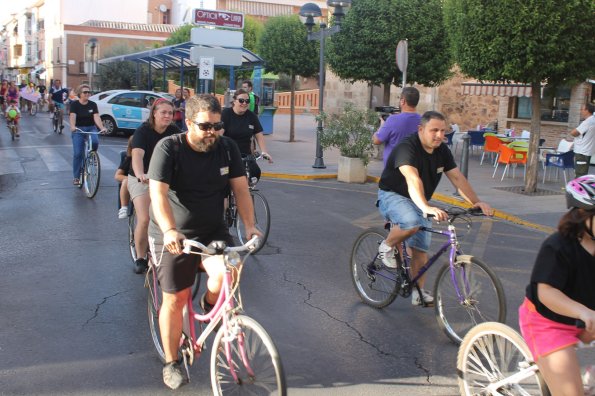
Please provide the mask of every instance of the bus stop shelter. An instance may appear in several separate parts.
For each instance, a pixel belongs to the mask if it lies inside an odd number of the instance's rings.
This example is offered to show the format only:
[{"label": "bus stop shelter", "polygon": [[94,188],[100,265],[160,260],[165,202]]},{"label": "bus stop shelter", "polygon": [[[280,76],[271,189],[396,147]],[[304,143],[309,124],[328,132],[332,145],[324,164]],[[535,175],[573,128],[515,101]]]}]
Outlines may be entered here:
[{"label": "bus stop shelter", "polygon": [[[102,59],[97,62],[102,65],[116,62],[129,61],[136,63],[136,78],[137,86],[141,86],[140,75],[140,65],[144,64],[148,66],[148,89],[152,91],[152,70],[162,71],[164,82],[166,79],[166,72],[169,70],[179,70],[180,74],[180,86],[183,86],[184,71],[189,68],[195,69],[198,65],[190,60],[190,55],[191,48],[197,45],[190,42],[183,43],[129,54],[116,56]],[[244,48],[202,46],[200,47],[231,49],[242,51],[242,66],[237,68],[241,70],[251,69],[264,66],[264,60],[260,57],[249,50]],[[235,79],[234,75],[236,68],[232,66],[218,65],[215,59],[215,68],[229,68],[231,89],[235,89]]]}]

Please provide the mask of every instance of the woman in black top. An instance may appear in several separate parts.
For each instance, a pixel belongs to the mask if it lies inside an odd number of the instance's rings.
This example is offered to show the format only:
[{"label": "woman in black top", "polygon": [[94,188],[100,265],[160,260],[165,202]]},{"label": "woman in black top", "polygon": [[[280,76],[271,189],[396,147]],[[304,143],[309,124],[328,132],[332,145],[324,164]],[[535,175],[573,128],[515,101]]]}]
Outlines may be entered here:
[{"label": "woman in black top", "polygon": [[135,273],[142,274],[147,268],[148,232],[150,199],[149,194],[147,173],[150,160],[157,142],[163,138],[180,132],[179,128],[173,123],[174,104],[166,99],[160,98],[153,103],[148,120],[135,130],[132,140],[132,159],[128,177],[128,189],[130,193],[130,197],[134,204],[137,222],[134,234],[137,258],[134,269]]},{"label": "woman in black top", "polygon": [[[256,114],[249,110],[250,100],[248,92],[242,89],[238,89],[234,94],[232,107],[223,109],[221,119],[224,124],[224,135],[234,140],[237,144],[243,157],[253,153],[253,138],[256,140],[263,156],[272,163],[272,157],[267,152],[262,126]],[[251,177],[255,177],[260,178],[261,171],[255,161],[249,161]]]},{"label": "woman in black top", "polygon": [[[97,132],[97,130],[104,130],[103,123],[98,113],[97,104],[89,99],[91,93],[89,85],[82,84],[77,89],[79,100],[72,103],[70,107],[70,123],[72,135],[73,149],[73,184],[78,186],[81,182],[79,178],[81,174],[84,160],[85,142],[87,138],[87,134],[81,133],[76,130],[77,128],[85,132]],[[91,135],[92,141],[92,150],[97,150],[99,142],[98,135]]]},{"label": "woman in black top", "polygon": [[[540,249],[526,291],[526,297],[519,310],[520,329],[547,385],[553,395],[583,395],[583,389],[578,358],[574,347],[579,341],[588,342],[595,340],[595,241],[593,220],[595,216],[595,175],[586,175],[569,182],[566,187],[566,198],[569,211],[560,220],[558,231],[546,239]],[[577,328],[577,318],[586,324],[584,329]]]}]

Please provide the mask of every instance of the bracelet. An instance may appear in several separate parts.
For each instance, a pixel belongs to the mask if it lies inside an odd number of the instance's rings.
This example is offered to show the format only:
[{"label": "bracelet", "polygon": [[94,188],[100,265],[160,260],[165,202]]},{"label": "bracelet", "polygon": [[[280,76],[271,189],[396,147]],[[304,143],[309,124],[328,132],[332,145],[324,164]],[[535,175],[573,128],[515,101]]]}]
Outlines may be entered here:
[{"label": "bracelet", "polygon": [[176,227],[172,227],[163,232],[163,236],[164,235],[168,232],[172,230],[177,230]]}]

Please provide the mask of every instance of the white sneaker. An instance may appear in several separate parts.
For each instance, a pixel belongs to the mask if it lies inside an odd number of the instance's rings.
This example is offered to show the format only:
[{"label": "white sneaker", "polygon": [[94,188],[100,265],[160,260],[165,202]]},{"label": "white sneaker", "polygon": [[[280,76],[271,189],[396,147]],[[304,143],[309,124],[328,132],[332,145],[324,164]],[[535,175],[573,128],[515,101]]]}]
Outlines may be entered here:
[{"label": "white sneaker", "polygon": [[[412,291],[412,305],[418,306],[421,305],[421,300],[418,292],[416,288],[415,287]],[[421,289],[422,295],[423,295],[423,299],[426,304],[433,304],[434,300],[433,296],[427,291],[423,289]]]},{"label": "white sneaker", "polygon": [[397,268],[397,261],[395,257],[395,249],[387,245],[384,239],[379,246],[378,251],[378,258],[380,258],[385,266],[391,268]]},{"label": "white sneaker", "polygon": [[123,206],[119,209],[118,214],[118,218],[120,219],[124,219],[128,217],[128,208],[127,206]]}]

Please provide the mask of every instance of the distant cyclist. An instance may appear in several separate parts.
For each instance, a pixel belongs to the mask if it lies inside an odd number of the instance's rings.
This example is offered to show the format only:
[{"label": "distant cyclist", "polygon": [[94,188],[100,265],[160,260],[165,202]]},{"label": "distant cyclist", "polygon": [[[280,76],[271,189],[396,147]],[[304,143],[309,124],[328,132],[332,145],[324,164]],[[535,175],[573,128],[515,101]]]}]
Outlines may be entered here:
[{"label": "distant cyclist", "polygon": [[[91,93],[89,85],[84,84],[79,86],[77,90],[81,99],[72,103],[70,107],[70,122],[72,135],[73,151],[73,184],[78,186],[82,182],[79,178],[82,170],[85,153],[85,142],[88,136],[77,131],[77,128],[85,132],[96,132],[104,129],[102,121],[98,113],[98,108],[96,103],[88,99]],[[98,134],[91,135],[92,143],[92,150],[97,150],[99,142]]]},{"label": "distant cyclist", "polygon": [[[59,117],[63,117],[64,112],[65,108],[65,98],[68,94],[69,91],[68,88],[63,88],[61,85],[61,80],[55,79],[52,87],[50,88],[49,93],[51,99],[51,103],[59,109]],[[64,128],[63,123],[60,128],[62,129]]]},{"label": "distant cyclist", "polygon": [[3,79],[0,85],[0,105],[2,109],[2,112],[4,112],[8,104],[6,98],[8,90],[8,81]]},{"label": "distant cyclist", "polygon": [[5,113],[5,117],[8,125],[11,121],[14,121],[17,128],[16,129],[15,137],[18,138],[20,137],[19,130],[18,126],[21,115],[17,102],[13,100],[9,104],[7,108]]},{"label": "distant cyclist", "polygon": [[17,103],[18,105],[20,95],[19,90],[15,83],[11,81],[9,84],[7,91],[6,97],[7,101],[9,104],[13,101]]},{"label": "distant cyclist", "polygon": [[[566,187],[566,200],[569,210],[560,220],[557,231],[544,241],[537,256],[529,284],[526,289],[526,297],[519,310],[519,321],[521,332],[552,395],[583,395],[583,385],[580,372],[580,364],[574,347],[579,341],[588,342],[595,340],[595,289],[593,285],[595,278],[595,175],[585,175],[568,183]],[[578,318],[586,324],[586,329],[580,329],[575,325]]]}]

